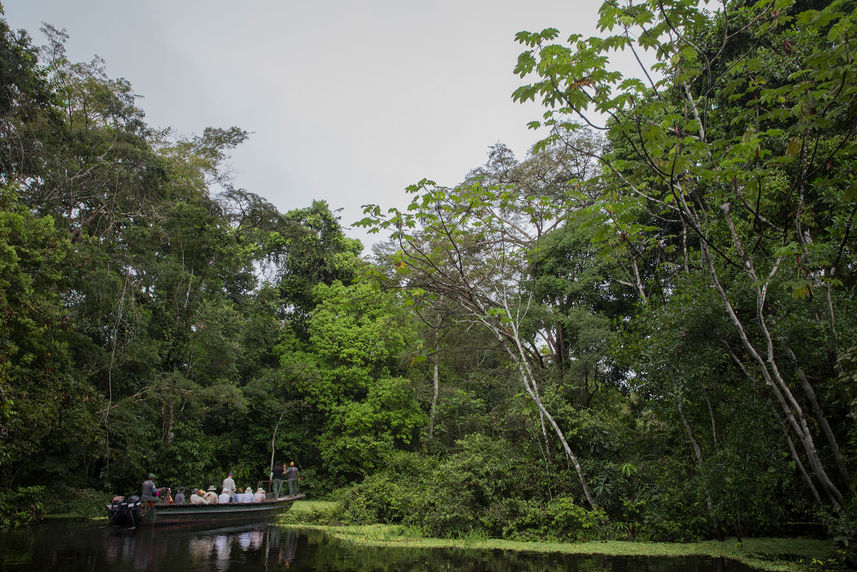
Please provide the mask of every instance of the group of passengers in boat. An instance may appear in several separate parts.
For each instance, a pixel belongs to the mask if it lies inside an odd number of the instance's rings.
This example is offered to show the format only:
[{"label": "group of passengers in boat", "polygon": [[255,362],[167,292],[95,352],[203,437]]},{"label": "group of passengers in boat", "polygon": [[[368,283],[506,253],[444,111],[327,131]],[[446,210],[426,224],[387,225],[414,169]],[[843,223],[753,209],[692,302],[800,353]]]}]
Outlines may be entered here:
[{"label": "group of passengers in boat", "polygon": [[[241,489],[233,490],[225,489],[218,495],[214,486],[210,486],[206,492],[200,489],[193,488],[189,501],[190,504],[215,504],[263,502],[266,495],[264,489],[260,487],[254,492],[252,487],[246,487],[241,493]],[[184,504],[184,487],[180,487],[179,492],[174,500],[174,504]]]},{"label": "group of passengers in boat", "polygon": [[[242,490],[236,486],[231,470],[221,485],[221,492],[218,496],[216,487],[212,485],[205,491],[198,488],[192,488],[189,500],[185,495],[186,487],[178,487],[176,496],[172,498],[168,489],[166,489],[166,500],[162,495],[162,491],[157,488],[154,482],[155,475],[150,473],[141,488],[141,499],[156,502],[167,502],[171,504],[193,504],[191,505],[238,503],[260,503],[266,499],[266,492],[261,486],[254,491],[250,485]],[[287,470],[280,462],[275,466],[271,474],[273,486],[273,498],[280,498],[283,474],[287,476],[290,497],[298,494],[299,472],[292,461]]]}]

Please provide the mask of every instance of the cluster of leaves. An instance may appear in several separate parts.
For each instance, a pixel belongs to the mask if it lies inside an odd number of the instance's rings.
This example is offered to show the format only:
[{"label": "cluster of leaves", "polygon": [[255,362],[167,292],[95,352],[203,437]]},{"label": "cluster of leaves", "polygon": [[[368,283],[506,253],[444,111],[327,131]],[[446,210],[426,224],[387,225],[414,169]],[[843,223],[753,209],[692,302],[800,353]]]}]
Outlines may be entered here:
[{"label": "cluster of leaves", "polygon": [[145,473],[154,472],[160,485],[208,486],[219,482],[230,469],[241,484],[267,480],[271,464],[294,459],[320,491],[370,470],[393,449],[413,447],[425,420],[399,356],[412,344],[411,322],[394,297],[362,279],[361,242],[345,237],[337,216],[322,200],[284,214],[255,194],[233,186],[224,167],[230,151],[248,137],[241,128],[206,128],[201,135],[182,137],[149,128],[128,81],[110,79],[100,58],[86,64],[70,63],[65,52],[66,33],[46,25],[47,46],[36,48],[25,31],[14,32],[0,20],[0,132],[0,451],[0,480],[8,490],[18,484],[67,482],[69,486],[121,492],[137,489]]},{"label": "cluster of leaves", "polygon": [[11,527],[29,524],[42,519],[45,513],[45,504],[42,499],[45,491],[45,486],[26,486],[17,488],[13,491],[3,493],[0,497],[0,527]]},{"label": "cluster of leaves", "polygon": [[[533,127],[548,126],[553,133],[539,145],[548,146],[580,129],[582,123],[599,126],[608,134],[605,152],[595,154],[602,165],[605,193],[592,210],[603,226],[596,240],[633,262],[632,280],[644,305],[621,338],[619,357],[631,373],[629,386],[651,398],[655,411],[684,433],[696,470],[693,498],[714,532],[727,525],[740,535],[750,520],[755,532],[787,519],[770,500],[787,498],[798,482],[811,497],[790,506],[805,515],[812,503],[839,522],[850,523],[847,507],[854,495],[852,421],[847,415],[854,389],[842,384],[841,359],[852,344],[839,334],[852,328],[855,195],[851,168],[857,148],[853,126],[857,14],[851,1],[815,2],[774,1],[713,3],[705,8],[688,0],[657,2],[605,2],[600,9],[599,37],[570,36],[562,43],[557,29],[520,33],[516,39],[525,47],[515,71],[532,82],[515,91],[516,100],[541,100],[547,111]],[[609,63],[613,50],[630,52],[641,65],[638,76],[627,76]]]},{"label": "cluster of leaves", "polygon": [[41,492],[40,498],[46,514],[69,516],[78,519],[94,519],[103,517],[105,505],[110,503],[113,496],[110,492],[100,491],[92,489],[81,489],[69,487],[63,484],[55,484]]},{"label": "cluster of leaves", "polygon": [[[414,197],[406,211],[367,205],[363,225],[392,232],[394,248],[384,254],[396,271],[388,280],[408,289],[436,341],[456,327],[483,326],[512,364],[531,403],[522,407],[533,424],[524,432],[539,445],[530,459],[544,462],[543,485],[605,508],[612,518],[643,526],[631,533],[678,539],[781,530],[784,522],[806,520],[819,510],[846,526],[854,485],[854,395],[848,358],[852,343],[841,333],[853,330],[854,187],[850,170],[857,148],[854,126],[855,7],[853,2],[725,2],[706,8],[691,0],[605,2],[600,11],[599,38],[573,34],[563,41],[555,28],[517,35],[524,48],[515,71],[530,82],[514,92],[515,100],[541,100],[546,112],[531,127],[551,130],[522,164],[501,146],[461,185],[446,189],[426,180],[408,189]],[[551,479],[558,446],[548,434],[555,435],[579,478],[579,487]],[[641,64],[639,77],[627,77],[609,63],[616,50],[631,52]],[[517,410],[496,387],[491,412]],[[443,357],[440,370],[454,380],[453,360]],[[605,132],[604,142],[587,134],[586,124]],[[455,351],[439,343],[435,352]]]},{"label": "cluster of leaves", "polygon": [[563,496],[547,499],[539,499],[537,468],[515,461],[508,456],[513,446],[509,443],[479,435],[473,435],[458,442],[456,451],[446,457],[435,458],[403,453],[391,457],[387,466],[361,483],[339,493],[338,506],[333,510],[345,524],[386,523],[417,527],[425,534],[442,537],[459,537],[475,534],[521,540],[584,540],[598,538],[606,529],[606,516],[601,510],[589,511],[577,505],[571,497]]}]

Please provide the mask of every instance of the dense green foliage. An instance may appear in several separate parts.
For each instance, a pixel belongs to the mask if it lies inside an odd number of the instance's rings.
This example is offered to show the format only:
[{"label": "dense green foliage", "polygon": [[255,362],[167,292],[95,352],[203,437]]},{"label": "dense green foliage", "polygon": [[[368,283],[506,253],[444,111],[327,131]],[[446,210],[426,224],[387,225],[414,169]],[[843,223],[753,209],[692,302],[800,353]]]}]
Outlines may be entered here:
[{"label": "dense green foliage", "polygon": [[[632,386],[672,409],[673,426],[683,427],[694,453],[693,496],[686,499],[706,508],[710,525],[716,529],[728,522],[740,533],[751,518],[754,530],[792,518],[784,508],[796,509],[791,480],[796,467],[814,500],[814,507],[839,522],[852,522],[855,386],[841,383],[853,341],[844,333],[853,330],[853,218],[856,211],[852,168],[855,156],[854,58],[857,17],[854,3],[734,2],[706,11],[690,1],[603,4],[598,25],[610,35],[598,38],[569,37],[567,45],[547,44],[557,38],[557,30],[518,34],[519,41],[530,49],[520,56],[516,72],[536,80],[515,92],[518,100],[540,98],[548,109],[544,117],[553,134],[542,144],[567,141],[580,119],[592,123],[597,112],[607,116],[608,148],[592,155],[602,163],[604,196],[595,205],[602,224],[595,238],[633,262],[633,280],[643,303],[619,353],[634,376]],[[627,77],[605,65],[609,51],[619,48],[653,51],[657,60],[642,80]]]},{"label": "dense green foliage", "polygon": [[[605,3],[600,12],[603,37],[558,42],[556,29],[517,35],[525,48],[515,71],[528,81],[513,97],[542,101],[550,134],[521,161],[502,145],[452,189],[424,180],[410,188],[413,203],[404,211],[369,205],[362,225],[392,234],[369,258],[323,201],[285,214],[224,176],[223,162],[248,135],[234,126],[183,139],[149,128],[127,82],[108,78],[100,61],[76,65],[65,60],[63,33],[47,28],[48,46],[36,50],[27,34],[0,25],[0,467],[2,517],[7,524],[39,516],[27,499],[40,485],[82,499],[135,488],[149,470],[165,485],[216,485],[232,469],[240,486],[266,479],[273,461],[294,460],[301,469],[303,491],[338,498],[340,518],[352,523],[397,523],[440,536],[487,535],[516,539],[680,539],[801,533],[824,527],[854,559],[857,426],[854,242],[857,22],[853,3],[735,2],[704,8],[689,0],[664,2]],[[616,49],[647,51],[656,63],[638,79],[611,69],[608,56]]]}]

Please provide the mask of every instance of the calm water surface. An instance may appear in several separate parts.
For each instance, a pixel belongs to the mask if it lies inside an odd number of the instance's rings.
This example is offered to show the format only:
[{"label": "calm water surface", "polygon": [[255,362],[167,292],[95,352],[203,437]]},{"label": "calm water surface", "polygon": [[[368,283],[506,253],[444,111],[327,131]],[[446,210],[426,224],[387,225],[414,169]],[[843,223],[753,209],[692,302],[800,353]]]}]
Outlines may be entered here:
[{"label": "calm water surface", "polygon": [[459,549],[400,549],[359,547],[332,539],[319,532],[262,525],[258,526],[195,531],[172,530],[163,528],[120,529],[87,523],[51,522],[28,528],[0,532],[0,570],[116,571],[247,571],[251,570],[346,571],[567,571],[676,572],[690,570],[704,572],[741,572],[753,569],[726,560],[707,558],[668,559],[554,555]]}]

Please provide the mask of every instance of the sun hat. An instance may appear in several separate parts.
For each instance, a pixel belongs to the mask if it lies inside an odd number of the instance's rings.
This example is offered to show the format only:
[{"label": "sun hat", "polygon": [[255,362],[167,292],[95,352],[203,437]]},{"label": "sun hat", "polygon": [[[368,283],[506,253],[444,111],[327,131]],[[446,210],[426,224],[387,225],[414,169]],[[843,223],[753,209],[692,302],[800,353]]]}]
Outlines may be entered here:
[{"label": "sun hat", "polygon": [[212,485],[210,486],[209,486],[207,490],[216,492],[216,487]]},{"label": "sun hat", "polygon": [[265,490],[261,487],[259,487],[256,492],[259,493],[265,493]]}]

